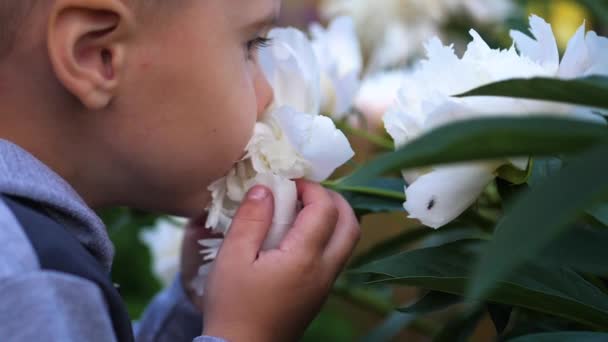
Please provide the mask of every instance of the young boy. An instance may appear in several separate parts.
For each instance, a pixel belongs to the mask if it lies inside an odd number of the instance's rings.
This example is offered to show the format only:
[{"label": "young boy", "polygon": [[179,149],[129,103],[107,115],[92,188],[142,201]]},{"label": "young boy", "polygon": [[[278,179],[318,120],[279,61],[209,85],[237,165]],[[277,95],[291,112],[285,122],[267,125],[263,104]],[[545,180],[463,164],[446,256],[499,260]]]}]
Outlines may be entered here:
[{"label": "young boy", "polygon": [[104,226],[91,209],[120,205],[194,218],[185,240],[181,275],[172,287],[157,297],[142,319],[135,334],[136,341],[295,341],[318,311],[359,238],[358,224],[349,205],[339,196],[311,183],[300,181],[297,188],[304,207],[279,249],[259,252],[272,217],[272,194],[263,187],[253,188],[238,212],[207,283],[204,298],[198,298],[186,288],[200,264],[196,241],[206,233],[198,223],[204,220],[204,208],[209,201],[208,184],[224,175],[241,156],[257,118],[272,101],[272,94],[256,60],[256,50],[280,8],[280,0],[0,0],[0,259],[0,341],[129,341],[134,339],[122,301],[109,279],[113,250]]}]

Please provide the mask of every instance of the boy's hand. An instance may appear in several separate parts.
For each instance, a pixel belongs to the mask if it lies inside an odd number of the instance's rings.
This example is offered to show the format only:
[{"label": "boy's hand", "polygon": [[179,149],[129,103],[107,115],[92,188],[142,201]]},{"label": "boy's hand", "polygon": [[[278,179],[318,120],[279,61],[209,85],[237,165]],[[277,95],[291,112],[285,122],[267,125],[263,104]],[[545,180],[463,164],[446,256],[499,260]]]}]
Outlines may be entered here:
[{"label": "boy's hand", "polygon": [[248,341],[296,341],[321,308],[336,278],[346,263],[360,236],[359,225],[351,208],[341,196],[310,182],[298,181],[299,196],[304,205],[293,226],[278,249],[259,252],[271,223],[273,212],[272,194],[265,188],[259,186],[252,189],[236,215],[207,282],[204,303],[204,334],[224,338],[233,342]]}]

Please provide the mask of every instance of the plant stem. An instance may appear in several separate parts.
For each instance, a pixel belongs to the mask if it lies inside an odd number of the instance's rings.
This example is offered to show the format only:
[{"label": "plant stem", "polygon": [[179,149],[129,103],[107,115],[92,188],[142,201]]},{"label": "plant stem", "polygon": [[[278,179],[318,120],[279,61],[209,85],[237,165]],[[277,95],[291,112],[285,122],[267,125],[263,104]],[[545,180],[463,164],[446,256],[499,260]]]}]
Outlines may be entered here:
[{"label": "plant stem", "polygon": [[401,201],[405,201],[405,196],[404,192],[400,192],[379,188],[360,186],[353,186],[343,185],[338,181],[326,181],[321,184],[324,186],[338,192],[350,192],[380,197],[398,200]]},{"label": "plant stem", "polygon": [[351,135],[358,136],[367,140],[377,146],[383,149],[391,151],[395,149],[394,143],[388,139],[374,134],[361,129],[356,128],[351,126],[343,121],[339,121],[341,122],[336,122],[336,127],[346,133]]}]

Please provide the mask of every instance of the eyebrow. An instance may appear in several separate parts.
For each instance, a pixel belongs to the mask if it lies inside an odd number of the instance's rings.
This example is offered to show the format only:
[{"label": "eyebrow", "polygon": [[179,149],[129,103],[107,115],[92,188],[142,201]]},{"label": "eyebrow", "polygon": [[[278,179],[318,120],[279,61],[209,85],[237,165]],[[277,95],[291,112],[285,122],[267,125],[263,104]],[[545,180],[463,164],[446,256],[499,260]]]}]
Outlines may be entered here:
[{"label": "eyebrow", "polygon": [[249,25],[248,26],[248,27],[257,29],[259,30],[267,28],[271,28],[277,25],[279,20],[279,18],[277,14],[273,12],[265,16],[264,18],[257,20],[253,23]]}]

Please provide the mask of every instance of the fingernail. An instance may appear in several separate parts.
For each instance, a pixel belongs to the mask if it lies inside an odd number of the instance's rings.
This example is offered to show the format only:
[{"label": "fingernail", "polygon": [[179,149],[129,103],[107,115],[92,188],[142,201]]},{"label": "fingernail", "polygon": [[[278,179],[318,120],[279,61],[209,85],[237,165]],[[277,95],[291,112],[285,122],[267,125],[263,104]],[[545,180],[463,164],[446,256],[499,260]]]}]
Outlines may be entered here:
[{"label": "fingernail", "polygon": [[269,191],[264,187],[260,186],[256,186],[250,191],[248,195],[249,199],[256,201],[259,201],[264,199],[269,196]]}]

